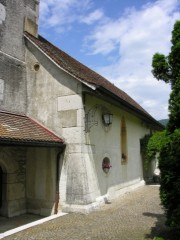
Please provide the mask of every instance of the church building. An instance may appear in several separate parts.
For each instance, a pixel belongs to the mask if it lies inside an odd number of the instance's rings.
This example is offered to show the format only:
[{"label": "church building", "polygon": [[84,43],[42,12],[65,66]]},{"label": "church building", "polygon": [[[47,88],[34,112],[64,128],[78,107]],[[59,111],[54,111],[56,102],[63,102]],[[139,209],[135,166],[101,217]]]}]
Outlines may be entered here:
[{"label": "church building", "polygon": [[163,129],[162,125],[158,122],[125,92],[115,86],[111,82],[78,61],[42,37],[38,35],[39,0],[0,0],[0,215],[10,217],[26,213],[32,213],[46,216],[60,212],[88,212],[94,210],[108,199],[113,199],[124,193],[144,184],[143,160],[140,149],[140,140],[147,134]]}]

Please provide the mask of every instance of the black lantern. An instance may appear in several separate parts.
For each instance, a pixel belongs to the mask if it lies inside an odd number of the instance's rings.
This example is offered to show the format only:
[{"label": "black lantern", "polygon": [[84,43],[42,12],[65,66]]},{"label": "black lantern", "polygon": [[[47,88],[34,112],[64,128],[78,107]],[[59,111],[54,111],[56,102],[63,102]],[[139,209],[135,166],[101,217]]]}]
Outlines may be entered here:
[{"label": "black lantern", "polygon": [[110,126],[108,125],[112,124],[113,114],[109,113],[103,113],[102,115],[102,119],[105,126]]}]

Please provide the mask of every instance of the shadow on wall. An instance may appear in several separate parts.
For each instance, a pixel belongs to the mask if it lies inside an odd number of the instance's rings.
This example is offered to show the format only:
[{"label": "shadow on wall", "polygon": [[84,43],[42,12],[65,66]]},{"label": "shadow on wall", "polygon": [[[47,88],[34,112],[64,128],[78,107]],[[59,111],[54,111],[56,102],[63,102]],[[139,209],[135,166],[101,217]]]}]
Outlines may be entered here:
[{"label": "shadow on wall", "polygon": [[60,206],[57,198],[56,202],[56,193],[59,192],[57,187],[59,180],[56,175],[59,175],[59,171],[56,170],[61,168],[56,162],[57,155],[58,151],[56,148],[35,147],[5,146],[0,146],[0,217],[12,217],[26,213],[30,213],[44,216],[48,216],[55,213],[55,210],[58,211]]},{"label": "shadow on wall", "polygon": [[176,232],[172,230],[168,227],[165,224],[166,218],[165,214],[159,214],[147,212],[143,213],[143,215],[148,217],[155,218],[156,218],[156,220],[155,225],[151,228],[150,233],[149,233],[145,235],[145,239],[162,240],[180,240],[180,233]]}]

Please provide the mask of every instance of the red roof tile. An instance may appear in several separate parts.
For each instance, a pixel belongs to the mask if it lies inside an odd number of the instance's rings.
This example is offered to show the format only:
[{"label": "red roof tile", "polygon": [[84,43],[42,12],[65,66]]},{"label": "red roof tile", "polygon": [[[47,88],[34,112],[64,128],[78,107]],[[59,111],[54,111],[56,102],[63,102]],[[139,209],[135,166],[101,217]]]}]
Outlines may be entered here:
[{"label": "red roof tile", "polygon": [[9,143],[14,142],[34,144],[47,145],[62,145],[63,141],[63,140],[30,118],[24,115],[22,115],[1,111],[0,112],[0,143],[2,142]]},{"label": "red roof tile", "polygon": [[145,117],[146,117],[151,121],[158,124],[158,122],[146,111],[135,101],[127,94],[125,92],[118,88],[106,79],[97,73],[81,63],[73,58],[69,55],[52,44],[42,37],[40,36],[37,38],[26,32],[25,33],[25,37],[35,44],[42,51],[60,67],[77,78],[85,82],[102,88],[109,92],[109,93],[114,95],[115,97],[119,99],[120,102],[126,103],[129,107],[134,109]]}]

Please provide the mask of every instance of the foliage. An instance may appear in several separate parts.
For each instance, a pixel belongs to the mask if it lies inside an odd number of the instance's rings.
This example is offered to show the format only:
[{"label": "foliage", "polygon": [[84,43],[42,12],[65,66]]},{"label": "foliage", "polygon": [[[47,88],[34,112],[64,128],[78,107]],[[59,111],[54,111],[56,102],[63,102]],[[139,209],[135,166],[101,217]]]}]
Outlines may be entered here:
[{"label": "foliage", "polygon": [[152,160],[155,157],[156,153],[159,153],[163,147],[169,140],[168,136],[166,135],[166,131],[161,131],[163,132],[158,132],[154,133],[150,139],[149,140],[147,146],[146,153],[148,160]]},{"label": "foliage", "polygon": [[156,154],[160,152],[163,147],[168,141],[169,143],[169,138],[165,130],[161,132],[155,132],[152,136],[151,134],[145,135],[143,139],[141,139],[141,152],[143,153],[145,161],[145,168],[147,168],[149,163],[150,162],[154,159]]},{"label": "foliage", "polygon": [[161,182],[160,193],[161,201],[166,211],[167,220],[167,224],[174,229],[180,229],[180,168],[180,21],[177,21],[174,26],[172,33],[172,44],[171,51],[167,57],[162,54],[156,53],[153,57],[152,66],[153,68],[152,73],[158,80],[162,80],[166,82],[171,84],[172,91],[171,92],[169,102],[169,121],[166,128],[165,135],[162,140],[160,144],[157,143],[160,148],[159,166],[161,173]]},{"label": "foliage", "polygon": [[153,68],[152,72],[154,76],[157,80],[162,80],[166,82],[167,83],[171,83],[172,88],[173,87],[179,75],[180,63],[180,21],[177,21],[174,26],[174,28],[172,32],[172,41],[171,39],[172,44],[171,51],[169,55],[168,56],[164,56],[163,54],[158,53],[154,54],[152,62],[152,66]]},{"label": "foliage", "polygon": [[[171,93],[169,103],[169,109],[170,113],[169,118],[169,122],[167,126],[169,131],[172,132],[176,129],[179,129],[180,127],[180,73],[179,76],[176,80],[176,82]],[[180,72],[180,69],[179,70]]]},{"label": "foliage", "polygon": [[153,69],[152,72],[155,77],[159,80],[164,79],[164,81],[168,83],[170,81],[169,77],[170,73],[170,68],[169,66],[167,56],[166,58],[163,54],[157,53],[153,56],[153,61],[152,65]]},{"label": "foliage", "polygon": [[146,151],[148,142],[152,135],[151,134],[147,134],[141,139],[140,139],[141,153],[144,153],[142,154],[146,155]]},{"label": "foliage", "polygon": [[160,155],[159,167],[161,171],[161,182],[160,193],[161,201],[166,210],[167,214],[167,223],[170,227],[180,229],[180,175],[180,129],[176,129],[173,134],[169,135],[169,141],[164,144],[161,150]]},{"label": "foliage", "polygon": [[156,237],[152,240],[164,240],[164,238],[160,237]]}]

